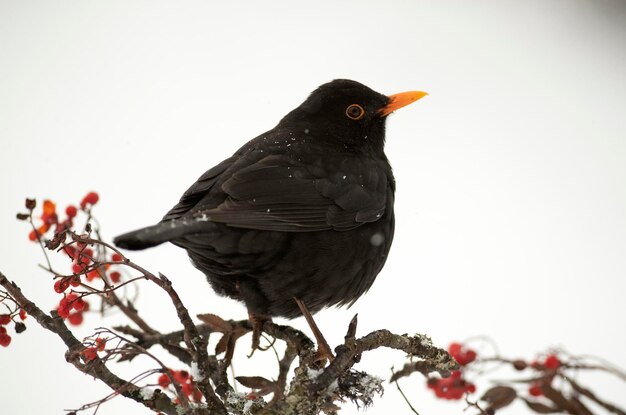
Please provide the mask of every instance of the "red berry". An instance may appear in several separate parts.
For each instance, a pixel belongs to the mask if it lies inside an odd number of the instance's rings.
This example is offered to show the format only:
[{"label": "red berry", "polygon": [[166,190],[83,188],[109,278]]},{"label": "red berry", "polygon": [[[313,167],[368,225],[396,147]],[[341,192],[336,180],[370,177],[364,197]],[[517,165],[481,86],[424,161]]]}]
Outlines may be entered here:
[{"label": "red berry", "polygon": [[83,313],[81,312],[74,312],[76,313],[69,314],[68,319],[69,323],[73,325],[80,325],[83,321]]},{"label": "red berry", "polygon": [[448,348],[449,353],[453,355],[456,354],[460,353],[462,349],[462,345],[461,344],[457,342],[454,342],[450,344]]},{"label": "red berry", "polygon": [[427,385],[431,389],[432,389],[436,396],[440,398],[454,400],[462,399],[465,393],[473,393],[476,389],[474,385],[462,378],[462,371],[453,371],[450,377],[441,379],[437,378],[429,378]]},{"label": "red berry", "polygon": [[20,309],[19,315],[21,319],[21,320],[25,320],[27,318],[27,314],[25,310],[24,309]]},{"label": "red berry", "polygon": [[202,400],[203,396],[202,392],[197,388],[194,388],[193,393],[193,397],[194,401],[199,402]]},{"label": "red berry", "polygon": [[465,363],[463,364],[467,364],[475,360],[477,356],[477,354],[474,350],[468,349],[465,354]]},{"label": "red berry", "polygon": [[113,253],[111,257],[111,261],[115,262],[119,262],[122,261],[122,257],[121,255],[117,253]]},{"label": "red berry", "polygon": [[470,363],[476,359],[477,355],[475,351],[468,348],[464,348],[462,344],[454,342],[450,344],[448,350],[450,354],[462,367]]},{"label": "red berry", "polygon": [[540,386],[536,384],[533,384],[529,389],[529,394],[536,397],[544,395],[543,394],[543,392]]},{"label": "red berry", "polygon": [[182,385],[182,391],[186,396],[190,396],[193,391],[194,387],[192,383],[186,383]]},{"label": "red berry", "polygon": [[58,224],[58,218],[57,214],[53,212],[52,214],[42,214],[41,218],[45,225],[49,228],[51,226],[49,225]]},{"label": "red berry", "polygon": [[68,217],[71,218],[75,217],[77,214],[77,209],[75,206],[71,205],[67,206],[65,211]]},{"label": "red berry", "polygon": [[73,259],[76,257],[77,251],[75,247],[73,246],[65,246],[63,249],[63,250],[69,257]]},{"label": "red berry", "polygon": [[95,359],[98,355],[97,354],[97,349],[94,347],[89,347],[84,350],[81,353],[86,361],[91,361]]},{"label": "red berry", "polygon": [[57,279],[54,283],[54,291],[58,293],[62,293],[66,291],[69,286],[70,282],[69,279],[65,278],[60,278],[62,279]]},{"label": "red berry", "polygon": [[60,317],[64,319],[70,317],[70,312],[73,306],[72,302],[78,298],[77,294],[71,293],[61,299],[57,307],[57,312]]},{"label": "red berry", "polygon": [[72,269],[73,273],[78,274],[80,274],[83,270],[84,269],[83,266],[78,264],[79,263],[74,263],[72,267]]},{"label": "red berry", "polygon": [[79,276],[71,276],[69,280],[71,286],[76,287],[80,285],[81,281]]},{"label": "red berry", "polygon": [[93,279],[99,278],[99,274],[97,270],[93,270],[89,272],[88,272],[86,276],[87,280],[90,281],[95,280]]},{"label": "red berry", "polygon": [[44,223],[44,224],[40,226],[37,230],[37,231],[40,236],[46,233],[50,228],[50,224],[46,223]]},{"label": "red berry", "polygon": [[8,334],[4,333],[0,334],[0,346],[7,347],[8,347],[11,342],[12,339],[11,338]]},{"label": "red berry", "polygon": [[61,299],[57,307],[57,312],[60,317],[64,319],[68,317],[72,308],[72,307],[69,301],[65,298],[62,298],[64,299]]},{"label": "red berry", "polygon": [[96,343],[96,347],[98,351],[102,351],[105,349],[106,345],[106,339],[98,338],[97,338],[95,342]]},{"label": "red berry", "polygon": [[120,281],[121,275],[119,272],[115,271],[112,271],[109,276],[112,282],[116,283]]},{"label": "red berry", "polygon": [[162,388],[166,388],[171,382],[170,378],[165,374],[161,374],[158,379],[158,383]]},{"label": "red berry", "polygon": [[4,314],[0,315],[0,325],[5,325],[10,323],[11,322],[11,318],[9,314]]},{"label": "red berry", "polygon": [[77,311],[82,311],[85,307],[86,302],[83,300],[79,298],[72,303],[72,307]]},{"label": "red berry", "polygon": [[0,326],[0,334],[2,334],[7,333],[7,329],[3,326]]},{"label": "red berry", "polygon": [[97,203],[99,199],[99,197],[98,193],[94,192],[89,192],[82,200],[80,204],[83,209],[88,205],[88,204],[93,205]]},{"label": "red berry", "polygon": [[544,362],[544,366],[549,369],[555,370],[559,368],[561,366],[561,362],[556,355],[550,354],[552,355],[547,356]]},{"label": "red berry", "polygon": [[37,237],[36,230],[35,232],[34,230],[29,233],[29,240],[34,241],[38,240],[37,239]]},{"label": "red berry", "polygon": [[65,307],[61,307],[57,309],[57,311],[58,315],[63,319],[67,319],[70,315],[70,308]]},{"label": "red berry", "polygon": [[66,319],[69,317],[71,308],[59,306],[58,308],[57,306],[57,313],[62,319]]}]

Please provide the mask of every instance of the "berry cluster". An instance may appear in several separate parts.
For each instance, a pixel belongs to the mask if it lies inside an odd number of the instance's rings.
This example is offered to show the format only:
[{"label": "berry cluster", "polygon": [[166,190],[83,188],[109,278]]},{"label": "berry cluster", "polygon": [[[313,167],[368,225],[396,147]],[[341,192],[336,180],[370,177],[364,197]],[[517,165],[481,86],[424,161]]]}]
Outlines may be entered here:
[{"label": "berry cluster", "polygon": [[[453,400],[460,400],[468,393],[476,392],[476,386],[464,379],[468,366],[478,358],[477,353],[462,343],[454,342],[449,345],[448,352],[461,366],[460,370],[453,371],[448,378],[430,377],[427,381],[427,385],[439,398]],[[549,353],[543,358],[529,363],[523,359],[512,360],[497,358],[487,358],[482,361],[496,361],[511,364],[514,369],[521,371],[529,368],[539,372],[539,376],[536,376],[529,380],[528,395],[535,397],[545,396],[545,391],[551,384],[560,370],[567,367],[555,353]],[[481,400],[488,401],[494,399],[489,392],[499,388],[496,400],[507,400],[502,406],[506,406],[518,396],[518,392],[513,388],[506,386],[500,386],[491,389],[484,394]],[[532,401],[524,398],[527,403]]]},{"label": "berry cluster", "polygon": [[[120,254],[114,253],[108,258],[101,258],[106,255],[101,252],[96,253],[86,243],[76,242],[62,246],[61,250],[72,259],[72,275],[63,277],[59,276],[55,277],[54,291],[64,296],[57,305],[57,311],[60,317],[68,320],[70,324],[77,325],[83,323],[83,312],[89,309],[89,304],[81,297],[72,291],[65,294],[70,287],[77,287],[83,284],[82,276],[88,282],[107,276],[110,283],[116,284],[120,282],[122,276],[120,272],[115,270],[109,272],[109,268],[116,262],[122,262],[123,258]],[[74,205],[68,205],[65,210],[66,217],[63,221],[59,221],[59,215],[56,210],[56,203],[46,199],[43,204],[43,211],[40,217],[42,224],[38,226],[32,225],[35,229],[28,235],[32,241],[42,241],[48,231],[54,230],[54,237],[52,241],[46,240],[46,246],[51,249],[50,245],[56,248],[65,241],[66,231],[70,230],[74,224],[74,220],[80,211],[91,217],[91,208],[100,200],[97,192],[89,192],[81,200],[78,208]],[[36,206],[35,200],[27,199],[26,204],[29,214],[18,214],[18,219],[25,220],[30,219],[32,224],[32,213]]]},{"label": "berry cluster", "polygon": [[[55,234],[72,227],[74,218],[77,216],[78,210],[75,205],[68,205],[65,210],[66,217],[64,221],[60,221],[56,209],[56,204],[48,199],[43,202],[43,211],[40,217],[42,223],[28,234],[31,241],[37,241],[54,226]],[[99,201],[99,195],[95,192],[90,192],[84,196],[80,203],[80,210],[87,211]],[[27,200],[27,207],[31,210],[35,208],[35,200]],[[26,219],[25,215],[20,214],[17,218]]]},{"label": "berry cluster", "polygon": [[[7,329],[5,326],[11,323],[13,319],[11,314],[0,314],[0,346],[7,347],[9,346],[12,340],[11,336],[7,333]],[[18,322],[15,322],[15,330],[18,334],[25,330],[26,326],[22,323]],[[25,311],[21,308],[18,313],[21,320],[25,320],[27,316]]]},{"label": "berry cluster", "polygon": [[183,370],[177,371],[168,369],[169,375],[165,373],[160,375],[157,382],[162,389],[167,389],[171,383],[170,375],[181,387],[182,393],[188,397],[192,397],[194,401],[199,402],[201,401],[203,396],[199,389],[195,385],[193,378],[187,371]]},{"label": "berry cluster", "polygon": [[[54,283],[54,291],[58,293],[65,293],[71,287],[78,287],[82,282],[80,278],[84,276],[88,283],[102,276],[106,274],[112,283],[118,283],[121,279],[121,273],[118,271],[107,272],[112,265],[107,262],[121,262],[123,258],[120,254],[115,253],[101,265],[97,263],[93,250],[81,243],[77,243],[77,247],[70,245],[63,246],[63,251],[73,260],[72,269],[74,275],[57,278]],[[83,312],[89,310],[89,304],[74,293],[70,292],[61,299],[57,307],[57,311],[60,317],[68,320],[70,324],[77,325],[81,324],[83,320]]]},{"label": "berry cluster", "polygon": [[530,367],[545,373],[545,375],[541,378],[532,382],[529,387],[528,392],[531,396],[537,397],[545,395],[541,385],[549,385],[557,371],[563,364],[556,354],[548,354],[542,362],[536,361],[530,363]]},{"label": "berry cluster", "polygon": [[476,389],[475,385],[465,380],[461,371],[453,371],[450,377],[446,378],[429,378],[426,385],[434,392],[436,396],[443,399],[456,400],[462,399],[465,393],[473,393]]},{"label": "berry cluster", "polygon": [[85,348],[81,353],[85,361],[89,362],[93,360],[98,357],[97,353],[104,350],[106,346],[106,339],[98,338],[95,339],[95,345]]},{"label": "berry cluster", "polygon": [[83,312],[89,310],[89,303],[84,300],[75,293],[69,293],[61,299],[57,307],[57,312],[60,317],[68,320],[69,323],[73,325],[80,325],[83,321]]},{"label": "berry cluster", "polygon": [[[463,371],[462,370],[453,371],[449,377],[443,378],[430,377],[427,381],[427,385],[429,389],[433,390],[436,396],[443,399],[456,400],[462,399],[466,393],[473,393],[476,389],[475,385],[463,378]],[[463,367],[472,362],[477,358],[477,353],[473,350],[457,342],[453,342],[448,346],[448,351],[453,358]]]}]

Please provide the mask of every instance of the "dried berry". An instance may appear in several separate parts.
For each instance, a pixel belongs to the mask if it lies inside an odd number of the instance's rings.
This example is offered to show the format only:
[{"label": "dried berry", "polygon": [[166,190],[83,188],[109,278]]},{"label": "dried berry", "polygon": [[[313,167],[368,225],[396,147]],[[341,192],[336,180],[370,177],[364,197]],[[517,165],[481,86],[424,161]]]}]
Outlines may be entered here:
[{"label": "dried berry", "polygon": [[19,334],[20,333],[24,332],[26,330],[26,326],[25,324],[20,322],[16,322],[14,328],[15,332]]},{"label": "dried berry", "polygon": [[36,206],[36,201],[37,200],[33,199],[26,198],[25,203],[25,207],[29,210],[33,210]]},{"label": "dried berry", "polygon": [[513,367],[517,370],[523,370],[528,366],[526,362],[520,359],[513,361]]}]

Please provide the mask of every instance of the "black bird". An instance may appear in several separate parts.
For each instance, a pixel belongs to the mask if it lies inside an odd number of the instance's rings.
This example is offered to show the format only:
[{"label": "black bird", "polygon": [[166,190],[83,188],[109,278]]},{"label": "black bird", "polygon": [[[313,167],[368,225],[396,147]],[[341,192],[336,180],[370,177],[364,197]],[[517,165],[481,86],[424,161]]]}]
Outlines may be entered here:
[{"label": "black bird", "polygon": [[205,274],[216,293],[244,302],[251,317],[257,345],[263,320],[276,316],[295,318],[308,310],[314,313],[327,306],[352,304],[369,289],[386,261],[394,233],[394,200],[395,182],[390,165],[384,151],[386,118],[390,113],[423,97],[427,93],[415,91],[386,96],[352,80],[338,79],[320,86],[298,107],[289,113],[272,129],[248,142],[232,156],[207,171],[184,193],[180,200],[158,224],[118,236],[114,241],[118,247],[135,250],[151,247],[168,241],[187,250],[194,265]]}]

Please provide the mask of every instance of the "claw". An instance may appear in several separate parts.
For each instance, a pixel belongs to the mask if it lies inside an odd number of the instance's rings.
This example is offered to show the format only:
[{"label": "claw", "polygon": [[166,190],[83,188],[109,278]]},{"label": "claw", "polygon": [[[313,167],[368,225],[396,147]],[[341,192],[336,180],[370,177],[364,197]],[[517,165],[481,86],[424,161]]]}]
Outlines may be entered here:
[{"label": "claw", "polygon": [[271,321],[271,318],[266,316],[249,313],[249,320],[251,324],[252,328],[252,346],[251,351],[248,357],[252,357],[252,356],[257,349],[260,349],[260,339],[262,332],[262,327],[266,321]]}]

